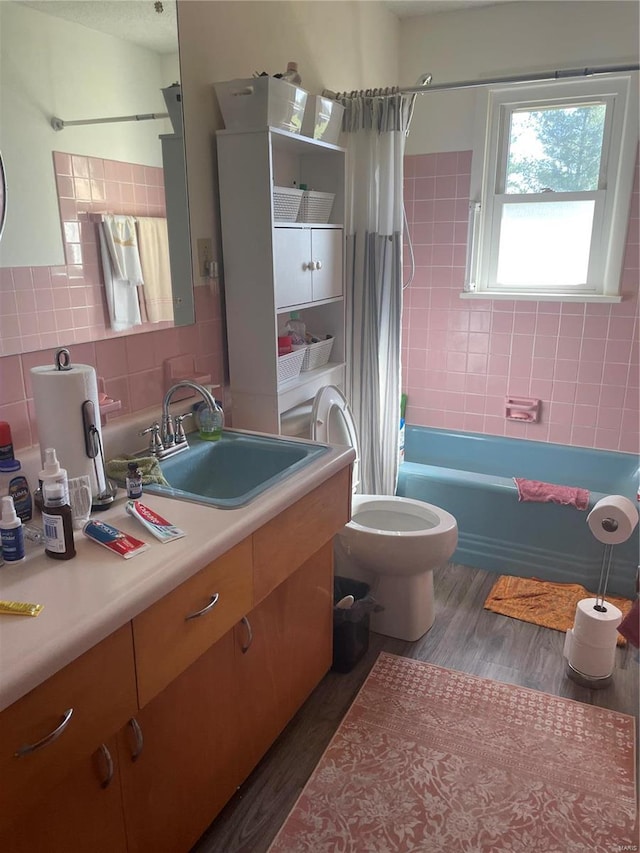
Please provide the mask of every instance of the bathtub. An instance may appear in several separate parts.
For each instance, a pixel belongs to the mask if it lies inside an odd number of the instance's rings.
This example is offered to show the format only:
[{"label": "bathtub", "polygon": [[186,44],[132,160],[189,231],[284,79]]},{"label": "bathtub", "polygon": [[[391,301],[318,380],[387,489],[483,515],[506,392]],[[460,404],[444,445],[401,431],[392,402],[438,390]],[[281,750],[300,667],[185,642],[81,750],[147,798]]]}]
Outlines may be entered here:
[{"label": "bathtub", "polygon": [[[458,433],[424,427],[406,426],[405,461],[400,465],[397,494],[437,505],[455,516],[459,529],[459,544],[452,561],[498,573],[569,583],[580,583],[593,593],[597,590],[604,548],[592,535],[586,523],[587,512],[554,503],[519,502],[517,488],[512,478],[520,477],[588,489],[590,493],[589,509],[606,494],[621,494],[636,503],[639,467],[638,457],[633,454],[590,449],[471,433]],[[632,598],[635,593],[635,582],[639,556],[638,526],[630,540],[614,547],[612,567],[607,591]]]}]

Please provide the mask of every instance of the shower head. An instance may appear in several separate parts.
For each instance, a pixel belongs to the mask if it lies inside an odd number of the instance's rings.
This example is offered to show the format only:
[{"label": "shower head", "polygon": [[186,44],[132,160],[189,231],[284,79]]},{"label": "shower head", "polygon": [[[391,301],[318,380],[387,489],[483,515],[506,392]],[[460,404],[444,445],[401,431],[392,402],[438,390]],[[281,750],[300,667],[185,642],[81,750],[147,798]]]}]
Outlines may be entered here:
[{"label": "shower head", "polygon": [[432,81],[432,74],[428,73],[421,74],[416,82],[415,86],[425,86],[429,85]]}]

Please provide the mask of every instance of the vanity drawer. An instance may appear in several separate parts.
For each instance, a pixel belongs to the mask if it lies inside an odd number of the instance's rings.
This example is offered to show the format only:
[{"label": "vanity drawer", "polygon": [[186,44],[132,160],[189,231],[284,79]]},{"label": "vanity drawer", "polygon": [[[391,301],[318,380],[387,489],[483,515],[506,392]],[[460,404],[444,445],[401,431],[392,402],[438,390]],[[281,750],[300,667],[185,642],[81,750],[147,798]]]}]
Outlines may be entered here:
[{"label": "vanity drawer", "polygon": [[254,604],[258,603],[334,536],[350,519],[351,483],[351,467],[341,470],[254,533]]},{"label": "vanity drawer", "polygon": [[[7,827],[35,798],[35,794],[45,794],[64,780],[81,759],[87,759],[137,711],[135,673],[131,627],[128,623],[0,713],[0,826]],[[28,745],[35,745],[58,728],[60,733],[32,751],[17,756],[16,752]]]},{"label": "vanity drawer", "polygon": [[133,630],[137,675],[139,707],[143,707],[239,621],[252,607],[252,559],[251,540],[247,538],[133,619]]}]

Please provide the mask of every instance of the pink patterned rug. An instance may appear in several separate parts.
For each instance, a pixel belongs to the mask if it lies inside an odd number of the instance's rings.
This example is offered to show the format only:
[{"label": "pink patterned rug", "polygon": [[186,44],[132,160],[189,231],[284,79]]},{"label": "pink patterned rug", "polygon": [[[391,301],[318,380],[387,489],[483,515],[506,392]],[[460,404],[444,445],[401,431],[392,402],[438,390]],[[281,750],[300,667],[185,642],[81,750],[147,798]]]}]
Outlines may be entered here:
[{"label": "pink patterned rug", "polygon": [[269,850],[290,853],[403,853],[407,851],[454,853],[609,853],[639,849],[635,781],[635,721],[633,717],[535,691],[454,671],[382,652]]}]

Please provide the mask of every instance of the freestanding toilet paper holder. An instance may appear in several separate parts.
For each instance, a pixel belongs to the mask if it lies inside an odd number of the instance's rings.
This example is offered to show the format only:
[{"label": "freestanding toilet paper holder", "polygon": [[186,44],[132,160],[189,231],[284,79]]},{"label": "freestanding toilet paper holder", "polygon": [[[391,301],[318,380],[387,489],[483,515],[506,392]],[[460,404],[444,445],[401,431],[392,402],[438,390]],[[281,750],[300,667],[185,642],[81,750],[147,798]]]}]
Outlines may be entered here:
[{"label": "freestanding toilet paper holder", "polygon": [[[566,675],[581,686],[597,689],[605,688],[612,682],[618,633],[617,628],[622,620],[622,612],[605,599],[613,557],[613,544],[610,538],[619,543],[629,537],[624,527],[620,538],[618,520],[614,517],[615,511],[609,512],[608,506],[606,516],[589,521],[593,511],[587,520],[593,534],[604,546],[599,582],[595,599],[584,599],[577,604],[574,626],[567,631],[563,654],[567,660]],[[583,627],[585,616],[590,620],[586,629],[582,627],[578,637],[578,627],[581,621]]]}]

